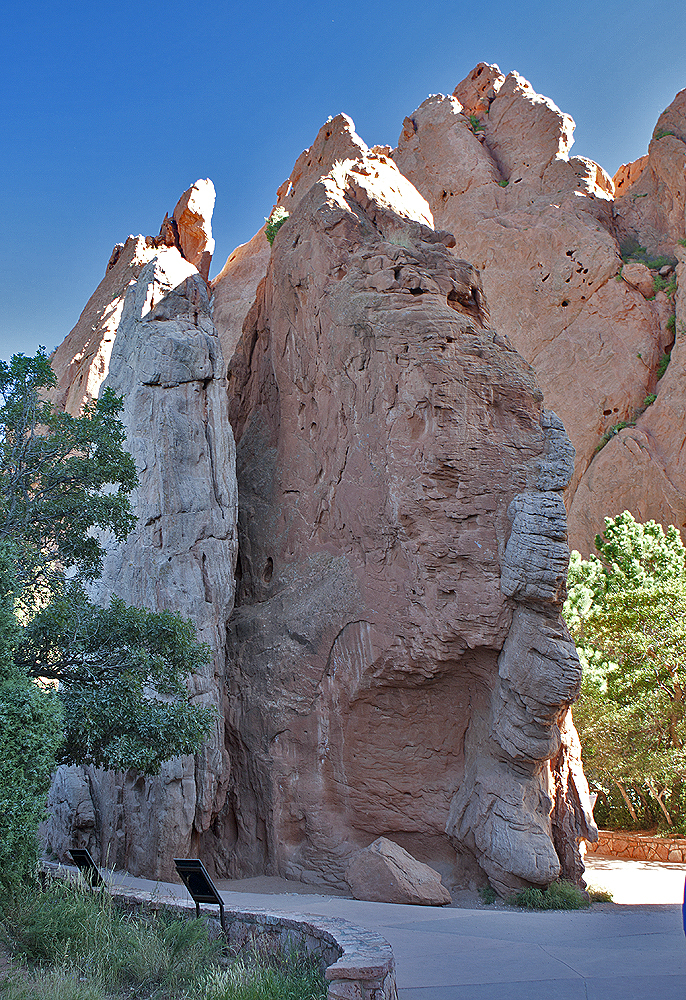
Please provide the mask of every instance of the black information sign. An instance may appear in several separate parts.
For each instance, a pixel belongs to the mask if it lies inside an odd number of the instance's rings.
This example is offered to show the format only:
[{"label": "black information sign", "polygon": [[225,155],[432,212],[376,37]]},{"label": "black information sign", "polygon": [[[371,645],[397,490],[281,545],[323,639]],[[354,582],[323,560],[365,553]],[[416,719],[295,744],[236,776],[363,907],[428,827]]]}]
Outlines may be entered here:
[{"label": "black information sign", "polygon": [[174,859],[175,866],[180,877],[196,905],[196,917],[200,917],[200,904],[215,904],[220,906],[220,918],[222,927],[224,930],[224,905],[218,891],[203,864],[199,859]]},{"label": "black information sign", "polygon": [[75,848],[70,850],[71,857],[87,882],[94,887],[100,887],[106,885],[92,857],[87,849],[81,849]]}]

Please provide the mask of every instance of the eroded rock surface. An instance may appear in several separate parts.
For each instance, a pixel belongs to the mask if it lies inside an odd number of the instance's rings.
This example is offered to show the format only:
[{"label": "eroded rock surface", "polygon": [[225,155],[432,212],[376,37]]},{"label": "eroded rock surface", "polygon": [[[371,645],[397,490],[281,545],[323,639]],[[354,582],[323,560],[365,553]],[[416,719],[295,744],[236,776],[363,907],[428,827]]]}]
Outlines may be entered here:
[{"label": "eroded rock surface", "polygon": [[[621,488],[598,467],[596,453],[605,435],[622,422],[632,422],[656,389],[658,361],[674,340],[673,309],[653,296],[654,274],[628,265],[623,276],[620,248],[630,236],[655,252],[673,253],[676,240],[683,236],[683,93],[661,118],[645,162],[621,170],[615,180],[622,193],[615,202],[615,185],[602,168],[586,158],[570,156],[574,122],[515,72],[505,76],[496,67],[481,64],[448,96],[432,95],[406,121],[393,157],[402,171],[428,199],[436,224],[456,234],[455,254],[471,261],[480,272],[494,325],[534,367],[548,405],[561,417],[576,450],[576,463],[568,494],[571,544],[588,554],[605,516],[629,508],[638,516],[648,501],[641,476],[632,485],[629,465],[620,471]],[[672,434],[669,441],[644,440],[644,446],[661,482],[670,478],[664,454],[678,449]],[[575,516],[577,489],[593,515]],[[675,523],[686,527],[686,508],[680,507]],[[686,482],[677,482],[674,491],[685,493]],[[671,504],[666,492],[659,505],[665,508]],[[618,506],[607,507],[608,494]]]},{"label": "eroded rock surface", "polygon": [[237,441],[240,540],[238,604],[229,629],[227,729],[234,768],[223,822],[234,839],[228,874],[274,870],[294,878],[342,886],[350,854],[385,834],[454,882],[450,843],[479,863],[502,892],[514,884],[548,884],[562,870],[553,842],[550,758],[561,751],[560,723],[578,692],[581,668],[559,617],[567,558],[563,492],[571,474],[573,453],[559,420],[546,410],[532,370],[491,326],[477,270],[449,251],[453,238],[426,225],[431,216],[421,200],[407,199],[396,166],[382,152],[337,165],[304,196],[274,240],[270,263],[229,368],[231,414]]}]

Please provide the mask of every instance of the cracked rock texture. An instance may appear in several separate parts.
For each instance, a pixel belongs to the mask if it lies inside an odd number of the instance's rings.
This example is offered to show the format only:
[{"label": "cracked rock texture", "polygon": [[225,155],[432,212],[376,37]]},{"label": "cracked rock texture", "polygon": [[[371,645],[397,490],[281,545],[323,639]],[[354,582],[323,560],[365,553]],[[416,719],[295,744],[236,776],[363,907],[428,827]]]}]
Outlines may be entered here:
[{"label": "cracked rock texture", "polygon": [[[228,369],[231,418],[236,435],[240,507],[237,605],[227,633],[227,730],[233,770],[223,821],[232,848],[226,872],[233,875],[268,871],[343,888],[349,857],[382,834],[439,871],[448,886],[473,876],[475,858],[501,893],[526,883],[543,885],[578,866],[577,838],[593,832],[561,809],[567,825],[556,832],[551,821],[554,787],[550,758],[565,755],[560,729],[579,690],[580,666],[559,614],[568,556],[562,495],[573,469],[573,451],[557,416],[545,410],[533,371],[490,323],[479,274],[450,251],[452,236],[432,228],[427,207],[383,152],[370,151],[340,163],[310,187],[276,237],[268,268]],[[554,837],[569,851],[561,866]],[[574,787],[581,801],[587,793],[581,779]]]}]

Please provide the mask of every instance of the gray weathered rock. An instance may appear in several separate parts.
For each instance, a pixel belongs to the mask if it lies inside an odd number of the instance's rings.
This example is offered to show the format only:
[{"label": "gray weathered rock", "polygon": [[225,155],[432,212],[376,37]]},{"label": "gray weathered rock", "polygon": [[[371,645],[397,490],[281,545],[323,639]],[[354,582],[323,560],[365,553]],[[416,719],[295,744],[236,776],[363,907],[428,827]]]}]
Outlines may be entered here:
[{"label": "gray weathered rock", "polygon": [[[127,431],[126,445],[135,459],[141,482],[133,502],[138,524],[124,545],[111,544],[93,598],[106,601],[113,592],[133,605],[179,612],[194,619],[200,640],[208,642],[215,657],[205,670],[191,679],[194,701],[218,707],[216,732],[199,756],[176,759],[163,766],[160,776],[154,779],[89,770],[88,779],[98,818],[98,856],[110,863],[153,878],[173,875],[173,857],[203,848],[207,858],[225,845],[215,845],[209,829],[224,804],[231,765],[224,743],[223,685],[226,621],[233,607],[237,506],[234,440],[229,422],[222,352],[210,315],[208,290],[197,270],[174,248],[160,247],[128,292],[110,363],[107,385],[126,398],[122,418]],[[52,828],[60,824],[60,805],[54,804]],[[52,802],[60,795],[54,785]]]}]

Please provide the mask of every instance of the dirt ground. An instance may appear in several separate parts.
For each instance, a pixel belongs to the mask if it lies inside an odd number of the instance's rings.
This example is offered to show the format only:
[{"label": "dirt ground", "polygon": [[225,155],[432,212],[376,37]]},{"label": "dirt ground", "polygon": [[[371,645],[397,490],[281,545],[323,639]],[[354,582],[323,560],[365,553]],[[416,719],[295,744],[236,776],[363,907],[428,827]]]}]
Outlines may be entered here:
[{"label": "dirt ground", "polygon": [[[686,876],[686,864],[633,861],[591,855],[586,858],[586,882],[590,888],[609,890],[615,904],[628,905],[673,904],[682,902],[684,897],[684,883]],[[285,894],[335,896],[347,896],[345,892],[273,876],[259,876],[238,880],[216,880],[218,888],[227,891],[268,894]],[[453,893],[452,907],[482,909],[486,906],[477,893],[466,889]],[[498,908],[507,906],[498,900],[493,906]]]}]

